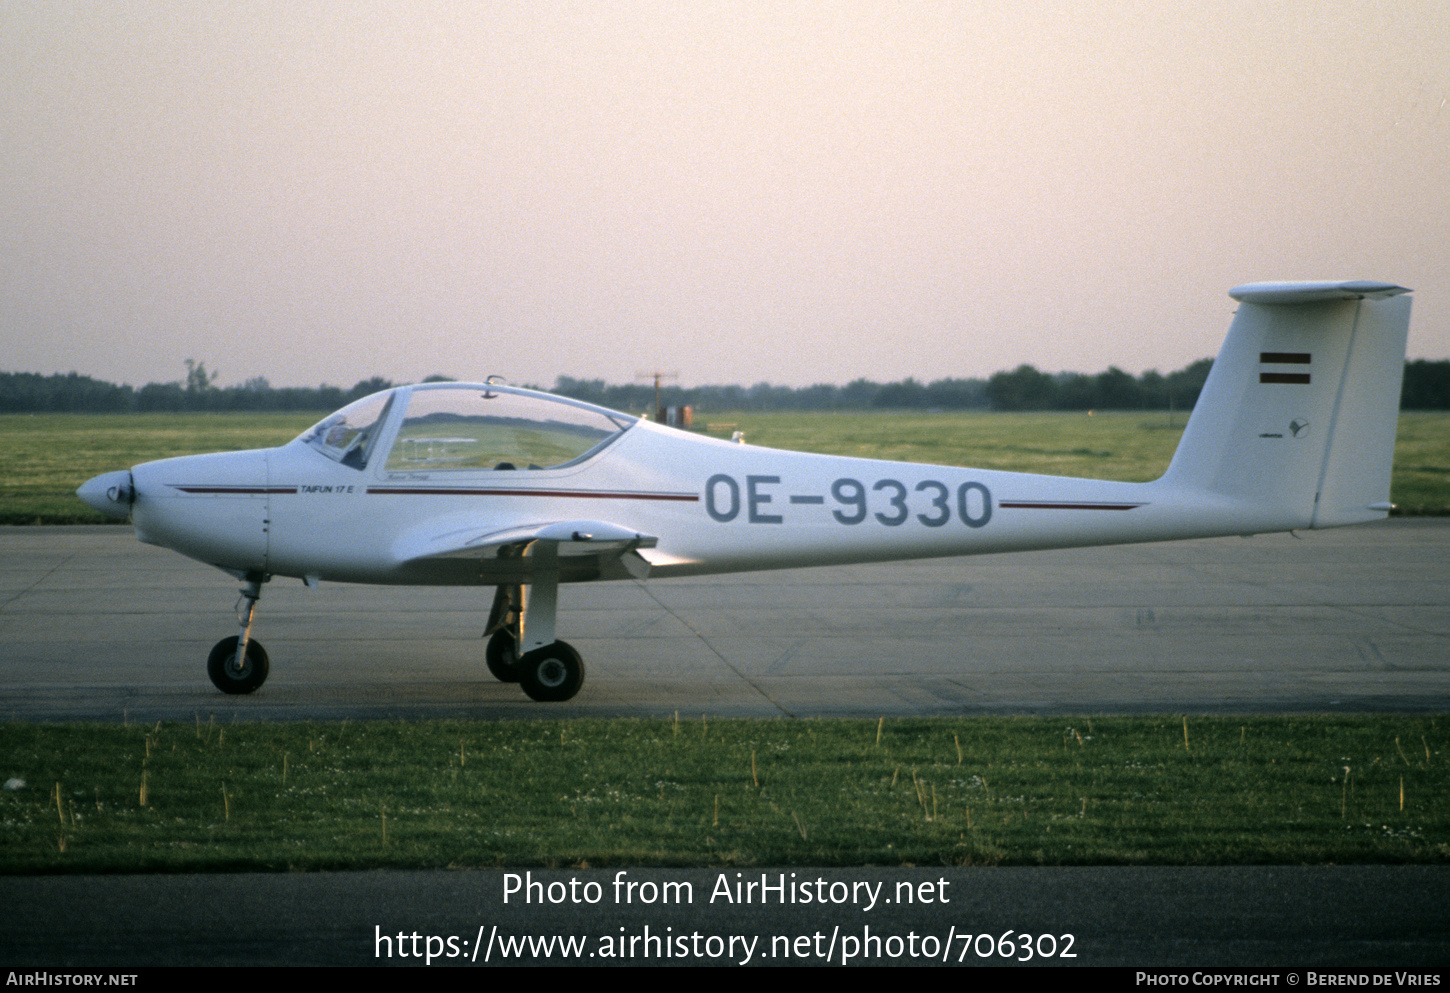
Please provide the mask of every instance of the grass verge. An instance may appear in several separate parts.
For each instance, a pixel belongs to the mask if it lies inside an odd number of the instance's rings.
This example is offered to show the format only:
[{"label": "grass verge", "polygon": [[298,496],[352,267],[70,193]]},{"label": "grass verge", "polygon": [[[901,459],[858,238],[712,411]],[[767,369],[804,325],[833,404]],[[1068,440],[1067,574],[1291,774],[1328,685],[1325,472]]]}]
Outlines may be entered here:
[{"label": "grass verge", "polygon": [[[1187,418],[1181,413],[915,413],[886,411],[826,413],[713,413],[700,416],[718,436],[741,428],[750,444],[794,450],[925,463],[1129,481],[1152,481],[1167,468]],[[0,525],[102,523],[110,520],[84,506],[73,494],[80,483],[97,474],[171,456],[274,446],[285,443],[320,417],[320,413],[261,414],[0,415],[0,462],[7,470],[0,488]],[[1405,514],[1450,515],[1450,414],[1408,412],[1400,416],[1390,497]]]},{"label": "grass verge", "polygon": [[879,721],[624,720],[112,726],[0,724],[0,773],[10,780],[0,792],[0,870],[6,873],[364,869],[376,867],[1074,864],[1439,863],[1450,861],[1450,772],[1441,717],[1299,716],[894,719]]}]

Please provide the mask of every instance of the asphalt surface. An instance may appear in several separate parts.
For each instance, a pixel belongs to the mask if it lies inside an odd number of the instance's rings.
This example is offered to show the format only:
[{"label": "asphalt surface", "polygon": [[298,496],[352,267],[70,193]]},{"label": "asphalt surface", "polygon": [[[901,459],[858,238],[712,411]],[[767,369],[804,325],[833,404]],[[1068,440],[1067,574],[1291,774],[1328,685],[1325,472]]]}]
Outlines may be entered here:
[{"label": "asphalt surface", "polygon": [[1437,711],[1450,709],[1450,520],[1399,520],[1296,537],[1279,535],[656,581],[562,586],[559,631],[586,659],[587,683],[574,701],[542,706],[488,677],[480,638],[492,588],[388,588],[275,581],[265,586],[253,633],[272,656],[270,680],[254,695],[228,698],[213,689],[204,672],[210,646],[235,631],[236,581],[216,570],[135,541],[127,527],[9,529],[0,533],[0,716],[21,720],[264,719],[598,716],[799,716],[1091,712]]},{"label": "asphalt surface", "polygon": [[[584,653],[589,680],[573,702],[540,706],[486,676],[479,636],[490,590],[267,586],[254,633],[272,653],[272,678],[252,697],[225,698],[208,684],[203,663],[213,641],[232,633],[236,583],[219,572],[135,542],[128,527],[37,528],[0,531],[0,713],[10,720],[239,720],[629,716],[798,716],[992,713],[1450,711],[1450,521],[1405,521],[1303,536],[1271,536],[561,589],[560,635]],[[489,964],[742,963],[747,947],[723,939],[759,935],[749,964],[840,962],[856,938],[862,961],[1002,965],[1000,937],[1034,935],[1030,964],[1444,969],[1450,960],[1450,869],[1442,867],[1235,867],[1184,869],[1139,868],[766,870],[837,882],[930,885],[953,902],[890,906],[734,904],[705,900],[722,870],[627,870],[638,880],[696,884],[690,905],[613,901],[614,870],[553,870],[535,880],[599,882],[601,902],[504,902],[505,872],[0,878],[0,960],[11,967],[259,964],[424,965],[428,936],[456,938],[432,964],[461,964],[485,941]],[[583,953],[506,955],[501,937],[583,935]],[[1063,958],[1062,935],[1071,935],[1076,958]]]}]

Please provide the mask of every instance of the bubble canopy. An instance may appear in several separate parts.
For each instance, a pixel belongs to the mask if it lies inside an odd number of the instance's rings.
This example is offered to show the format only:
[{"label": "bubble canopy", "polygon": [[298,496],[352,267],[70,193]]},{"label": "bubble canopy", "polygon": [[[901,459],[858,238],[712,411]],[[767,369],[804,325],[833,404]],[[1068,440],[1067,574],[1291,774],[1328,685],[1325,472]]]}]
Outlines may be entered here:
[{"label": "bubble canopy", "polygon": [[296,441],[343,465],[360,470],[372,466],[388,472],[491,471],[556,469],[582,460],[606,446],[635,423],[635,418],[580,402],[511,387],[477,384],[440,383],[403,387],[366,397],[332,414],[300,435]]}]

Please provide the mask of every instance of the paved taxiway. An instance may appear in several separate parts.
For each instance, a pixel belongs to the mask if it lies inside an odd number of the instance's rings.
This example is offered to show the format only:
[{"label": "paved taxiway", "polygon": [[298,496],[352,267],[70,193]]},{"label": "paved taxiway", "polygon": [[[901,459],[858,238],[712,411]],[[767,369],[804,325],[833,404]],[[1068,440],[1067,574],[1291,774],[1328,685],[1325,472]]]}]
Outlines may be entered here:
[{"label": "paved taxiway", "polygon": [[1394,520],[1340,531],[1100,548],[634,583],[585,584],[561,589],[560,634],[583,653],[588,677],[579,697],[566,705],[538,705],[488,676],[479,635],[492,589],[399,589],[274,581],[265,588],[254,633],[272,652],[271,680],[253,697],[223,697],[207,681],[203,660],[215,640],[236,631],[231,608],[238,584],[218,570],[136,542],[129,528],[31,528],[0,531],[0,715],[12,719],[191,719],[198,711],[220,719],[417,718],[424,716],[664,715],[675,711],[730,716],[800,716],[1101,710],[1450,710],[1450,520]]},{"label": "paved taxiway", "polygon": [[[561,635],[585,653],[590,677],[574,702],[542,706],[486,676],[478,636],[490,591],[269,584],[256,629],[273,656],[272,678],[255,696],[228,699],[211,688],[202,665],[212,642],[231,632],[236,583],[217,571],[135,542],[129,527],[0,530],[0,717],[25,720],[283,719],[417,717],[559,717],[621,715],[887,715],[1004,712],[1397,710],[1450,710],[1450,520],[1408,520],[1292,538],[1286,535],[668,581],[575,586],[562,589]],[[1086,953],[1076,964],[1270,964],[1444,966],[1450,959],[1449,868],[1385,867],[945,870],[970,906],[949,921],[975,930],[1076,932]],[[515,934],[597,929],[597,915],[502,911],[499,873],[355,873],[350,875],[0,877],[0,957],[12,964],[373,963],[375,928],[464,935],[491,921]],[[792,912],[769,915],[623,913],[608,926],[797,934],[854,921]],[[931,930],[949,918],[936,911],[928,918],[878,919],[878,933]],[[836,870],[870,879],[907,870]]]},{"label": "paved taxiway", "polygon": [[794,716],[1113,711],[1450,710],[1450,521],[1429,518],[1293,536],[1279,535],[657,581],[575,585],[561,588],[560,635],[583,653],[589,674],[581,694],[566,705],[539,705],[487,676],[479,637],[492,589],[364,587],[327,583],[314,592],[289,579],[266,586],[254,633],[271,651],[271,679],[252,697],[227,698],[210,687],[203,664],[213,642],[235,631],[232,609],[238,583],[219,571],[136,541],[129,527],[19,528],[0,531],[0,717],[12,719],[265,719],[658,715]]}]

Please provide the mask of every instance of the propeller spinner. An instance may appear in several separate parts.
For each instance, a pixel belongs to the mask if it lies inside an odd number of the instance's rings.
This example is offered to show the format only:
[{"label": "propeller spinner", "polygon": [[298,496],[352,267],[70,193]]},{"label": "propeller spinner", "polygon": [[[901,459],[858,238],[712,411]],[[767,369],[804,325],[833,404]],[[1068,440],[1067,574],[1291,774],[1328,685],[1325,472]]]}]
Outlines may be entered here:
[{"label": "propeller spinner", "polygon": [[102,474],[87,481],[76,491],[79,498],[90,507],[108,516],[124,519],[129,516],[135,493],[130,470],[121,470]]}]

